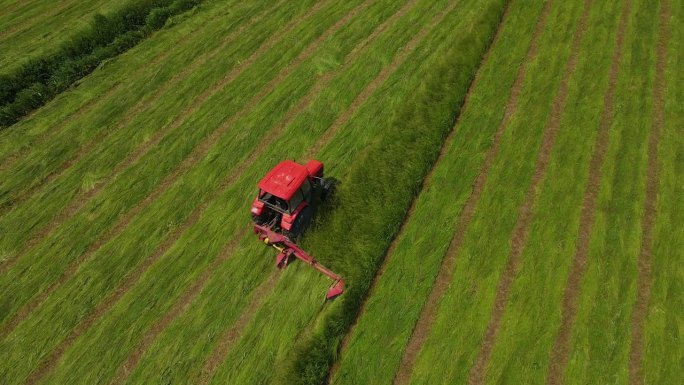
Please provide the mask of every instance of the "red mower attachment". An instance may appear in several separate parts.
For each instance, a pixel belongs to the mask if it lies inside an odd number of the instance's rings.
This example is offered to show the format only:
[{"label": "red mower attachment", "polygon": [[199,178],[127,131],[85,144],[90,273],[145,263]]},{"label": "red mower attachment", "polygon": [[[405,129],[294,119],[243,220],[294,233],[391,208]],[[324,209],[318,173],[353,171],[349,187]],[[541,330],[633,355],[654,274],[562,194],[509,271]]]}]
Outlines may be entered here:
[{"label": "red mower attachment", "polygon": [[325,275],[334,280],[334,282],[327,292],[326,298],[331,299],[343,293],[344,289],[344,282],[342,278],[319,263],[312,257],[300,248],[284,235],[275,232],[266,227],[254,224],[254,231],[262,242],[277,249],[279,253],[276,258],[276,266],[281,269],[285,268],[293,256],[303,261]]},{"label": "red mower attachment", "polygon": [[298,258],[335,281],[333,285],[328,291],[326,296],[329,300],[343,293],[344,283],[341,277],[318,263],[315,259],[298,247],[295,243],[296,238],[300,235],[309,227],[317,207],[324,200],[334,191],[335,183],[334,178],[323,178],[323,163],[312,159],[305,166],[288,160],[281,162],[266,174],[257,185],[259,189],[250,209],[255,231],[261,241],[277,249],[279,253],[276,259],[276,264],[280,269],[285,268],[292,257]]}]

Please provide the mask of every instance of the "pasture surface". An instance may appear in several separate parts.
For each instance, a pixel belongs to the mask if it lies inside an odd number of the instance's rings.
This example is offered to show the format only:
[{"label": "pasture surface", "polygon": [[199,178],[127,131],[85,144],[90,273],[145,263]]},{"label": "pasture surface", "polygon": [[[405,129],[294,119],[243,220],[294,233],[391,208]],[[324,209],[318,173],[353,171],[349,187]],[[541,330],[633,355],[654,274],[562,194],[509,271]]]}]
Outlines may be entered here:
[{"label": "pasture surface", "polygon": [[42,0],[32,0],[26,1],[19,0],[3,2],[0,6],[0,53],[0,74],[8,73],[29,59],[54,50],[57,45],[88,24],[95,13],[105,13],[115,10],[118,6],[117,2],[98,0],[87,0],[81,1],[67,0],[58,2]]},{"label": "pasture surface", "polygon": [[[683,66],[684,3],[668,0],[301,0],[206,1],[106,63],[33,113],[0,132],[0,384],[676,384],[682,379],[684,310],[684,153]],[[346,280],[346,293],[330,302],[322,300],[330,280],[296,261],[281,272],[273,266],[275,252],[257,241],[250,230],[249,209],[259,178],[281,159],[319,159],[341,184],[299,244]],[[114,1],[0,1],[0,64],[4,70],[24,57],[49,50],[92,13],[114,9]]]}]

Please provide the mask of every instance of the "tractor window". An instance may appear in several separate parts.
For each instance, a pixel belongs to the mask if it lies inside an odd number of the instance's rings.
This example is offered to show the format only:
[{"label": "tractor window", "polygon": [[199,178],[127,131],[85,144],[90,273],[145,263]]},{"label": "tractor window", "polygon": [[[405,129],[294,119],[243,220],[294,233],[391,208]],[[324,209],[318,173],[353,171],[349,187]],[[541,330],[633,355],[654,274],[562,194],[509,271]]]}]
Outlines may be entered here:
[{"label": "tractor window", "polygon": [[258,199],[277,210],[283,212],[289,211],[288,203],[284,200],[269,193],[264,192]]},{"label": "tractor window", "polygon": [[311,185],[308,179],[304,181],[301,188],[302,194],[304,198],[305,199],[310,201],[311,195],[310,197],[311,189]]},{"label": "tractor window", "polygon": [[298,189],[294,194],[290,200],[290,206],[291,210],[295,210],[299,204],[303,201],[303,196],[301,190],[302,189]]}]

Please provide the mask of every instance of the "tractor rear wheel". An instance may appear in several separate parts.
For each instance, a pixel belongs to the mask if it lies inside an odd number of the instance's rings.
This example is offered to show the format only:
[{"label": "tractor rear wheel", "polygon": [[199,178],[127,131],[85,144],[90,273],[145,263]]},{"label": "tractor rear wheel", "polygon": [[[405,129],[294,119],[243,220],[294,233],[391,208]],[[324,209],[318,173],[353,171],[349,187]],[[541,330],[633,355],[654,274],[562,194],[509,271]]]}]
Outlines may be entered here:
[{"label": "tractor rear wheel", "polygon": [[330,178],[326,178],[321,182],[321,186],[322,188],[320,198],[321,196],[321,201],[324,201],[333,195],[335,191],[336,187],[336,183],[334,179]]},{"label": "tractor rear wheel", "polygon": [[298,214],[295,220],[290,229],[286,234],[290,239],[294,240],[304,232],[309,226],[312,220],[313,216],[313,211],[311,207],[307,206]]}]

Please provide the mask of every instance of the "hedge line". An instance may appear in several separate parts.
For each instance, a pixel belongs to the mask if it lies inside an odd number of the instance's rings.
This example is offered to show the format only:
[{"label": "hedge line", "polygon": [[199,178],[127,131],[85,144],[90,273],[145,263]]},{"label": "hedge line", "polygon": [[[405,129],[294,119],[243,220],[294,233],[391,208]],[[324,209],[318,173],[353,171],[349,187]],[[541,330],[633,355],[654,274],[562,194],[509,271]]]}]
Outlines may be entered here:
[{"label": "hedge line", "polygon": [[[336,195],[334,205],[339,208],[322,220],[316,230],[305,242],[316,245],[318,249],[327,249],[332,239],[337,250],[344,249],[344,260],[332,265],[344,273],[348,290],[329,307],[323,319],[307,337],[298,342],[287,366],[278,376],[277,382],[284,384],[324,384],[342,338],[351,326],[370,288],[371,283],[380,266],[391,241],[395,237],[413,198],[420,192],[423,180],[436,161],[441,145],[451,130],[463,104],[467,90],[484,54],[492,42],[496,28],[500,24],[507,1],[499,0],[485,8],[468,34],[455,34],[453,43],[443,48],[441,58],[432,65],[424,80],[400,114],[393,118],[393,129],[384,134],[365,151]],[[373,197],[373,205],[369,207],[367,197]],[[397,173],[397,165],[401,165],[401,172]],[[354,247],[340,247],[352,243]]]},{"label": "hedge line", "polygon": [[120,54],[131,48],[154,31],[160,29],[171,16],[187,11],[199,4],[202,0],[139,0],[130,2],[117,11],[107,15],[96,14],[88,27],[75,34],[59,47],[56,52],[31,59],[12,73],[0,75],[0,128],[8,127],[27,114],[43,105],[81,78],[92,72],[102,61]]}]

